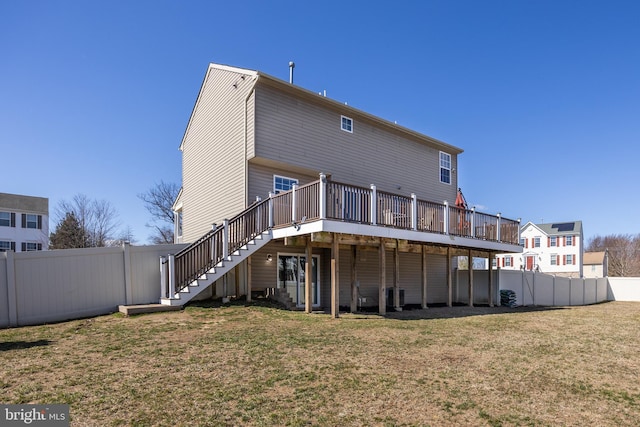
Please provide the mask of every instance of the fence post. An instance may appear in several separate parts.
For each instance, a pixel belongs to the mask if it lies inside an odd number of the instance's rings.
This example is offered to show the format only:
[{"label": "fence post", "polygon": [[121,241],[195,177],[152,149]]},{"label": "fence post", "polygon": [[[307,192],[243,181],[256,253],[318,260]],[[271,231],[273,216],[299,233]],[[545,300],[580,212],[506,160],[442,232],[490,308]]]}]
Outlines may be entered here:
[{"label": "fence post", "polygon": [[292,223],[296,223],[296,192],[298,187],[297,183],[292,185],[291,206],[291,213],[292,217],[291,218]]},{"label": "fence post", "polygon": [[326,219],[326,181],[327,181],[325,173],[320,173],[319,178],[319,215],[320,219]]},{"label": "fence post", "polygon": [[449,207],[448,201],[444,200],[444,216],[443,220],[444,224],[444,234],[447,235],[449,234],[449,211],[448,207]]},{"label": "fence post", "polygon": [[167,257],[163,256],[160,256],[160,270],[161,278],[160,283],[161,287],[160,298],[166,298],[167,296]]},{"label": "fence post", "polygon": [[229,257],[229,220],[224,218],[223,223],[223,250],[222,259],[226,261]]},{"label": "fence post", "polygon": [[371,184],[370,186],[372,191],[371,198],[371,217],[372,215],[371,221],[372,225],[377,225],[377,189],[375,184]]},{"label": "fence post", "polygon": [[268,211],[268,226],[269,228],[273,228],[274,224],[274,212],[273,198],[274,194],[273,192],[269,192]]},{"label": "fence post", "polygon": [[174,299],[176,291],[176,283],[175,260],[175,255],[171,253],[168,257],[169,284],[169,298]]},{"label": "fence post", "polygon": [[15,252],[10,250],[6,252],[6,259],[8,295],[8,302],[9,326],[12,327],[18,326],[17,299],[17,290],[15,278],[15,259],[14,261]]},{"label": "fence post", "polygon": [[474,238],[476,237],[475,226],[475,206],[471,208],[470,228],[471,226],[470,235],[473,239]]},{"label": "fence post", "polygon": [[500,242],[501,240],[501,213],[499,213],[495,216],[497,216],[497,228],[496,233],[497,241]]},{"label": "fence post", "polygon": [[131,272],[131,263],[130,242],[126,241],[122,243],[123,250],[124,264],[125,297],[125,301],[127,305],[133,304],[133,297],[132,293],[133,291],[132,287]]},{"label": "fence post", "polygon": [[411,227],[413,231],[417,230],[418,221],[417,220],[417,197],[415,193],[411,193]]}]

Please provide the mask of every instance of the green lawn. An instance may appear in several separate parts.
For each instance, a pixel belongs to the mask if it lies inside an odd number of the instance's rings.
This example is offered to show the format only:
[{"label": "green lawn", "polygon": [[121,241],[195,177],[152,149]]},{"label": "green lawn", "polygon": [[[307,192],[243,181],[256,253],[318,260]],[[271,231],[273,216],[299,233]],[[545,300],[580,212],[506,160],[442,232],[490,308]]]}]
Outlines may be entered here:
[{"label": "green lawn", "polygon": [[407,311],[389,317],[343,314],[339,320],[326,315],[284,311],[267,305],[191,306],[182,311],[125,318],[118,314],[51,325],[0,330],[0,403],[69,403],[73,426],[163,425],[347,426],[545,425],[640,426],[640,303],[615,302],[590,306],[553,309],[468,308],[462,307]]}]

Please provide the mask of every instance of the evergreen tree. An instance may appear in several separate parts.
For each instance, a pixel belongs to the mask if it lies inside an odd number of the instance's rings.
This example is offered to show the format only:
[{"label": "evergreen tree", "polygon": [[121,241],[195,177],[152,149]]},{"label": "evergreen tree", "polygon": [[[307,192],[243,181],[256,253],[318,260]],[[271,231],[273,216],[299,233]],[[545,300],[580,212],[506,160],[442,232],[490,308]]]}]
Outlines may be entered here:
[{"label": "evergreen tree", "polygon": [[68,212],[65,216],[63,220],[58,223],[55,230],[50,237],[50,249],[59,249],[82,248],[88,246],[88,239],[80,223],[73,212]]}]

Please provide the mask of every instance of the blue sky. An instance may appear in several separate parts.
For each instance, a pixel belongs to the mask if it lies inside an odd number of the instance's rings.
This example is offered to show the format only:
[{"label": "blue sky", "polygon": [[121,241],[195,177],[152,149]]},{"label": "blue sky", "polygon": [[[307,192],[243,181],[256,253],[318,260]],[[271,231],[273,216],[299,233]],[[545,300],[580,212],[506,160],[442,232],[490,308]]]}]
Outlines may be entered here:
[{"label": "blue sky", "polygon": [[232,2],[198,1],[0,1],[0,142],[3,170],[0,191],[48,197],[52,214],[59,201],[80,193],[113,203],[123,227],[130,225],[139,244],[147,243],[149,216],[137,196],[160,181],[181,182],[181,160],[178,148],[209,61],[258,70],[288,80],[288,61],[296,61],[295,84],[314,91],[326,90],[330,97],[464,149],[458,165],[459,182],[468,202],[483,211],[534,222],[583,221],[585,236],[640,232],[635,218],[640,206],[636,186],[640,181],[640,1],[459,0],[374,2],[368,1],[254,1]]}]

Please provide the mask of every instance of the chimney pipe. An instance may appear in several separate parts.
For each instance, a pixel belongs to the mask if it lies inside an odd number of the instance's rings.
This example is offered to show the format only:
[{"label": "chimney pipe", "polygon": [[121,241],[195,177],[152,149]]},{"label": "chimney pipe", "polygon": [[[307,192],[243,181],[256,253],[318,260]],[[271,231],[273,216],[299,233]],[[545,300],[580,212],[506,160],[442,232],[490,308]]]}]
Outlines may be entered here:
[{"label": "chimney pipe", "polygon": [[293,84],[293,72],[295,65],[296,64],[292,61],[290,61],[289,64],[290,72],[290,76],[289,80],[290,84]]}]

